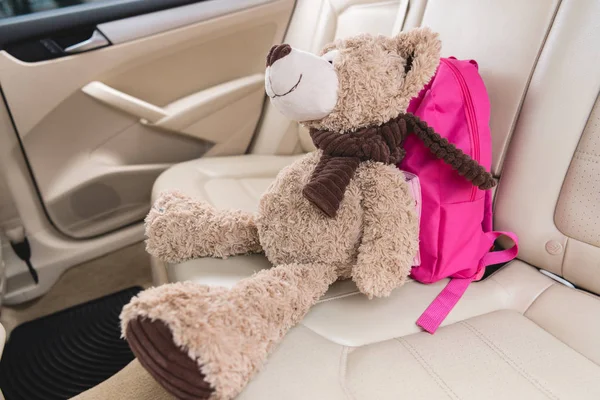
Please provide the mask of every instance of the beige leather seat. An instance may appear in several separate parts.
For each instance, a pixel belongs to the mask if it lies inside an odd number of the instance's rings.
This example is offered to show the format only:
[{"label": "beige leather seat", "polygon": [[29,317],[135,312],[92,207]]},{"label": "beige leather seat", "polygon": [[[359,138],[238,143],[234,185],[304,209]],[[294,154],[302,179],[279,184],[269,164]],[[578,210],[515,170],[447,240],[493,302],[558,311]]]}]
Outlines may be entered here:
[{"label": "beige leather seat", "polygon": [[[520,236],[520,257],[484,281],[473,284],[435,336],[420,332],[414,321],[446,283],[423,285],[412,281],[385,299],[368,300],[357,293],[351,282],[338,282],[274,352],[266,365],[241,395],[240,399],[438,399],[503,399],[507,398],[600,399],[600,276],[600,100],[600,75],[596,66],[600,64],[600,2],[593,0],[507,0],[502,2],[474,0],[434,1],[330,1],[320,7],[300,1],[286,40],[294,45],[313,51],[332,38],[365,30],[387,34],[423,23],[442,33],[445,55],[476,58],[491,95],[494,151],[493,172],[501,179],[495,202],[495,228],[515,231]],[[171,188],[205,199],[217,207],[255,210],[258,199],[280,168],[295,160],[295,154],[309,148],[297,125],[288,122],[267,104],[263,121],[250,156],[195,160],[170,168],[155,182],[154,195]],[[204,259],[166,266],[154,259],[156,282],[192,280],[209,284],[229,285],[270,264],[260,255],[219,260]],[[538,272],[538,267],[561,276],[587,292],[564,286]]]}]

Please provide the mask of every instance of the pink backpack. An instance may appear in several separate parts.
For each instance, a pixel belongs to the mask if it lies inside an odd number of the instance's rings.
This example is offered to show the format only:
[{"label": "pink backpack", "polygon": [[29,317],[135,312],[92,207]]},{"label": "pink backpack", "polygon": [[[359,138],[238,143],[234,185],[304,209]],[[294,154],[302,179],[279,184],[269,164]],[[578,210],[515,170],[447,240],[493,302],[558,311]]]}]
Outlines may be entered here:
[{"label": "pink backpack", "polygon": [[[492,232],[492,195],[490,190],[483,191],[461,176],[443,161],[436,158],[415,135],[410,135],[405,143],[406,156],[398,167],[418,176],[421,189],[420,264],[412,268],[412,278],[423,283],[431,283],[448,277],[452,279],[417,321],[418,326],[433,334],[461,297],[471,282],[482,278],[486,266],[512,260],[518,253],[517,238],[512,232]],[[475,61],[463,61],[452,58],[442,58],[435,76],[409,105],[408,111],[421,118],[439,134],[478,162],[489,172],[491,163],[490,105],[486,90]],[[509,237],[516,243],[512,248],[495,252],[491,251],[495,240],[503,234]]]}]

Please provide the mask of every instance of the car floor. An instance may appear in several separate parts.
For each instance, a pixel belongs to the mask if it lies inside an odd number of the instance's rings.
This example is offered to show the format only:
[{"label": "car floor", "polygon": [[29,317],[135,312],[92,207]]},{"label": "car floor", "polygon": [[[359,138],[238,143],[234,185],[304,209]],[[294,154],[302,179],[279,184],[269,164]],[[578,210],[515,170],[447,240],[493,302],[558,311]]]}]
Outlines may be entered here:
[{"label": "car floor", "polygon": [[21,304],[13,306],[4,306],[0,312],[0,321],[7,331],[7,336],[18,325],[104,296],[134,286],[139,286],[146,288],[152,286],[151,268],[149,255],[145,251],[144,243],[140,242],[104,256],[79,265],[66,271],[48,293],[37,299]]}]

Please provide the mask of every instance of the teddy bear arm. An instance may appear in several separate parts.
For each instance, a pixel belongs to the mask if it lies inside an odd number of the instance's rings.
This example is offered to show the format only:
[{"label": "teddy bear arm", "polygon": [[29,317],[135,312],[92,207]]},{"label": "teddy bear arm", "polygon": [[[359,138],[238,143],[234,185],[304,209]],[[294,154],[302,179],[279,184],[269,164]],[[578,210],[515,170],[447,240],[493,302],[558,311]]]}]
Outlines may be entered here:
[{"label": "teddy bear arm", "polygon": [[238,210],[218,210],[205,201],[193,199],[178,192],[163,193],[156,202],[146,218],[146,249],[151,255],[168,262],[179,262],[189,259],[203,257],[219,257],[223,258],[234,255],[261,252],[257,228],[255,222],[254,215]]},{"label": "teddy bear arm", "polygon": [[363,234],[358,251],[357,262],[352,271],[352,277],[360,291],[370,298],[388,296],[394,288],[401,286],[406,280],[410,272],[418,246],[418,220],[412,196],[402,174],[395,168],[378,163],[374,163],[359,174],[360,183],[363,194],[362,204],[364,214],[363,221]]}]

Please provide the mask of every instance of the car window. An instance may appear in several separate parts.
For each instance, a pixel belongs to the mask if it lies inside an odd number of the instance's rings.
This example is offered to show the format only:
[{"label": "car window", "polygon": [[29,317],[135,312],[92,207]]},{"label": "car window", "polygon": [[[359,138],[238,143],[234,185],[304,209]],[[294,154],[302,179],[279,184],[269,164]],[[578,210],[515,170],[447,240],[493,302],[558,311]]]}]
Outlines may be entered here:
[{"label": "car window", "polygon": [[25,15],[43,11],[53,10],[66,7],[90,3],[105,2],[116,1],[114,0],[0,0],[0,19],[16,16]]}]

